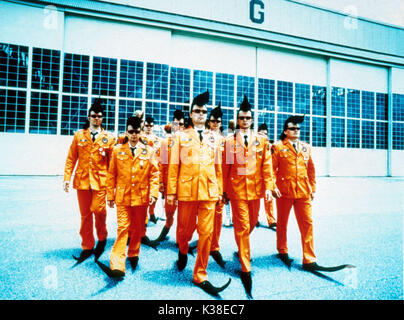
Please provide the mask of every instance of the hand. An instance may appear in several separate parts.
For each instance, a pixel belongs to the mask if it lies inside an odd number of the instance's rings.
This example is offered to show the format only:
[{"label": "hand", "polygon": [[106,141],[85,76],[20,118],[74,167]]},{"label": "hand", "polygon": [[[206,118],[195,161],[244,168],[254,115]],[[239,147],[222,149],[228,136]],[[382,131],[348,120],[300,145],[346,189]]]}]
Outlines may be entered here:
[{"label": "hand", "polygon": [[278,188],[276,188],[272,191],[272,195],[276,198],[280,198],[282,196]]},{"label": "hand", "polygon": [[110,201],[106,201],[108,202],[108,206],[111,208],[114,208],[115,203],[114,200],[108,200]]},{"label": "hand", "polygon": [[69,191],[69,186],[70,182],[68,181],[64,181],[63,184],[63,189],[67,194]]},{"label": "hand", "polygon": [[311,199],[313,202],[315,195],[314,191],[311,195]]},{"label": "hand", "polygon": [[229,203],[229,199],[227,195],[228,194],[224,192],[223,194],[222,201],[223,203],[227,205]]},{"label": "hand", "polygon": [[265,190],[265,202],[271,202],[272,200],[272,191],[270,190]]},{"label": "hand", "polygon": [[167,201],[168,205],[173,206],[175,202],[175,195],[166,195],[167,199]]},{"label": "hand", "polygon": [[224,200],[223,199],[223,198],[220,194],[218,197],[218,201],[216,202],[216,206],[217,205]]},{"label": "hand", "polygon": [[152,205],[157,201],[157,198],[153,197],[150,197],[149,205],[151,206]]}]

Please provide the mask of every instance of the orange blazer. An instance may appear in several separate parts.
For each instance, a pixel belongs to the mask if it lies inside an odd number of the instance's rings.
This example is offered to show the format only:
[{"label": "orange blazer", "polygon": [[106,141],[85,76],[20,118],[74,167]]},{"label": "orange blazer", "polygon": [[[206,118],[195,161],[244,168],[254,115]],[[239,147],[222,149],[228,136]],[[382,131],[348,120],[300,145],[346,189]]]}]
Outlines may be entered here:
[{"label": "orange blazer", "polygon": [[251,132],[248,148],[245,146],[244,141],[240,133],[227,137],[225,141],[225,150],[223,156],[223,173],[224,189],[229,199],[242,200],[252,200],[259,199],[265,196],[265,190],[273,190],[274,188],[270,146],[267,138]]},{"label": "orange blazer", "polygon": [[167,187],[167,195],[176,195],[179,201],[217,201],[223,193],[223,187],[220,151],[220,143],[218,137],[209,130],[205,130],[205,135],[201,143],[198,134],[192,127],[173,135],[172,139],[170,159],[168,168]]},{"label": "orange blazer", "polygon": [[106,186],[106,179],[109,162],[112,152],[113,147],[115,144],[115,139],[112,134],[102,129],[93,143],[89,129],[81,129],[74,134],[73,141],[69,150],[65,165],[64,176],[64,181],[70,181],[72,174],[77,162],[78,162],[73,181],[73,188],[81,190],[104,190]]},{"label": "orange blazer", "polygon": [[114,148],[111,159],[107,179],[107,201],[115,200],[116,205],[129,206],[135,206],[148,205],[150,196],[158,198],[159,186],[159,173],[153,149],[139,142],[140,147],[136,149],[134,156],[132,155],[129,143],[118,145]]},{"label": "orange blazer", "polygon": [[276,142],[272,147],[272,158],[274,174],[276,185],[283,197],[292,199],[309,198],[311,194],[315,192],[316,185],[314,164],[311,155],[311,146],[305,142],[299,141],[299,147],[297,152],[287,138],[283,140]]}]

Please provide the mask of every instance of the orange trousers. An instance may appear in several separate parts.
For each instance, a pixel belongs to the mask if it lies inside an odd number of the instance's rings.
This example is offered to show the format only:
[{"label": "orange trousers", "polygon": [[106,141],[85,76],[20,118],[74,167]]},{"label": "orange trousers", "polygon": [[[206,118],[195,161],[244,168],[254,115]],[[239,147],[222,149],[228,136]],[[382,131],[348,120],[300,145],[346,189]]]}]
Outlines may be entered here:
[{"label": "orange trousers", "polygon": [[235,239],[238,247],[239,253],[239,257],[241,268],[243,272],[251,272],[250,255],[251,257],[250,249],[250,245],[249,236],[258,222],[259,211],[260,207],[260,198],[255,200],[231,200],[231,205],[233,217],[234,231]]},{"label": "orange trousers", "polygon": [[267,219],[268,225],[271,225],[272,223],[276,223],[276,219],[274,215],[274,201],[272,201],[268,202],[264,201],[264,205],[266,217]]},{"label": "orange trousers", "polygon": [[214,224],[212,238],[211,251],[218,251],[220,250],[219,241],[222,227],[223,213],[224,204],[222,201],[218,201],[215,207]]},{"label": "orange trousers", "polygon": [[193,279],[195,283],[200,283],[208,279],[207,273],[206,271],[209,259],[212,237],[214,220],[215,206],[216,201],[178,201],[177,230],[177,239],[179,250],[182,254],[188,254],[189,243],[196,228],[199,238],[197,248],[197,254],[193,274]]},{"label": "orange trousers", "polygon": [[139,255],[142,236],[145,234],[145,218],[147,214],[148,205],[143,206],[117,206],[117,222],[118,226],[117,231],[117,237],[111,251],[110,258],[110,266],[111,270],[116,269],[125,272],[126,253],[127,241],[130,232],[130,240],[128,252],[128,257],[134,257]]},{"label": "orange trousers", "polygon": [[106,215],[107,215],[106,206],[106,191],[104,190],[97,191],[93,190],[77,190],[77,195],[80,213],[81,215],[81,224],[79,233],[82,239],[81,248],[85,250],[93,249],[95,244],[93,229],[93,215],[94,213],[95,227],[98,240],[102,241],[107,238]]},{"label": "orange trousers", "polygon": [[316,261],[316,257],[314,251],[313,226],[312,215],[312,208],[310,199],[288,199],[283,197],[276,199],[277,207],[277,215],[278,219],[277,224],[277,249],[280,254],[288,253],[287,242],[287,226],[290,212],[292,207],[293,207],[300,232],[303,252],[303,263],[311,263]]},{"label": "orange trousers", "polygon": [[174,222],[174,215],[177,208],[177,206],[175,205],[169,205],[167,201],[167,198],[165,198],[165,204],[164,204],[166,220],[165,226],[170,229]]}]

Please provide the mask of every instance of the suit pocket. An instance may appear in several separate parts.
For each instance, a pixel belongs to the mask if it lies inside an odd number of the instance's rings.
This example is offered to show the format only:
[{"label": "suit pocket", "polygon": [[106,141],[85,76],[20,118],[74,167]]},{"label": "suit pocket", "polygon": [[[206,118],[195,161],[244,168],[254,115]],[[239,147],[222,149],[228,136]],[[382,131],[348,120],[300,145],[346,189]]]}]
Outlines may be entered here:
[{"label": "suit pocket", "polygon": [[190,197],[192,193],[192,183],[193,177],[191,176],[187,177],[185,177],[181,178],[179,182],[178,193],[179,196]]},{"label": "suit pocket", "polygon": [[219,195],[218,187],[217,182],[216,180],[209,178],[208,179],[208,188],[209,196],[212,197],[218,197]]},{"label": "suit pocket", "polygon": [[106,186],[106,182],[107,174],[106,172],[101,171],[99,172],[98,173],[99,177],[100,187],[104,187]]},{"label": "suit pocket", "polygon": [[118,204],[123,202],[124,195],[125,189],[125,187],[123,186],[117,186],[116,190],[115,201]]}]

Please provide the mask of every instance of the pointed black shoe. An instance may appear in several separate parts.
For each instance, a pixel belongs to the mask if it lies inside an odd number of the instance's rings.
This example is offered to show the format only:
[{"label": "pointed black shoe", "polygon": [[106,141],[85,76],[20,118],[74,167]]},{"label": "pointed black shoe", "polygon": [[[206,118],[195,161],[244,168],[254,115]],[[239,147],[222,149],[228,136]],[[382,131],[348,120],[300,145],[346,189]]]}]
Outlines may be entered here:
[{"label": "pointed black shoe", "polygon": [[224,269],[225,267],[226,262],[224,261],[220,252],[221,251],[211,251],[210,254],[219,266]]},{"label": "pointed black shoe", "polygon": [[164,226],[159,236],[154,240],[153,240],[154,242],[159,244],[161,242],[165,240],[167,240],[167,235],[169,232],[170,228],[169,228],[165,226]]},{"label": "pointed black shoe", "polygon": [[208,281],[207,280],[200,283],[197,283],[193,281],[193,283],[207,293],[214,296],[218,296],[219,293],[227,288],[231,282],[231,278],[229,278],[228,282],[224,285],[221,287],[216,287],[214,286]]},{"label": "pointed black shoe", "polygon": [[253,299],[252,294],[252,283],[251,272],[241,272],[241,276],[240,277],[243,285],[245,289],[247,295],[249,299]]},{"label": "pointed black shoe", "polygon": [[293,259],[289,258],[288,254],[286,253],[284,254],[278,254],[278,258],[287,266],[289,270],[291,269],[291,265],[293,261]]},{"label": "pointed black shoe", "polygon": [[179,252],[178,256],[177,265],[179,271],[181,271],[186,267],[188,258],[187,259],[187,254],[184,255]]},{"label": "pointed black shoe", "polygon": [[113,279],[120,280],[122,280],[125,275],[125,274],[123,271],[115,269],[116,270],[111,270],[109,267],[102,263],[97,260],[96,262],[100,267],[105,274],[109,277]]},{"label": "pointed black shoe", "polygon": [[309,272],[316,271],[333,272],[341,270],[345,268],[355,268],[355,266],[347,264],[331,267],[324,267],[319,265],[315,262],[311,263],[303,264],[302,269]]},{"label": "pointed black shoe", "polygon": [[140,257],[136,256],[134,257],[129,257],[128,259],[131,265],[132,271],[136,271],[134,270],[136,269],[138,264],[139,258]]},{"label": "pointed black shoe", "polygon": [[94,251],[92,250],[94,249],[90,249],[86,250],[82,250],[79,257],[77,257],[73,255],[73,258],[78,262],[76,263],[80,263],[84,261],[92,255]]},{"label": "pointed black shoe", "polygon": [[98,242],[95,249],[94,248],[94,253],[95,261],[97,261],[104,251],[106,244],[106,239],[102,241],[98,241]]},{"label": "pointed black shoe", "polygon": [[273,230],[276,231],[276,228],[277,224],[275,223],[271,223],[268,227],[268,228]]},{"label": "pointed black shoe", "polygon": [[145,236],[141,238],[141,243],[150,247],[156,250],[157,252],[157,247],[158,243],[149,239],[147,236]]},{"label": "pointed black shoe", "polygon": [[156,224],[158,220],[154,214],[151,214],[149,218],[151,222],[152,221],[155,225]]}]

